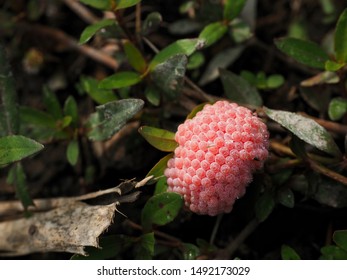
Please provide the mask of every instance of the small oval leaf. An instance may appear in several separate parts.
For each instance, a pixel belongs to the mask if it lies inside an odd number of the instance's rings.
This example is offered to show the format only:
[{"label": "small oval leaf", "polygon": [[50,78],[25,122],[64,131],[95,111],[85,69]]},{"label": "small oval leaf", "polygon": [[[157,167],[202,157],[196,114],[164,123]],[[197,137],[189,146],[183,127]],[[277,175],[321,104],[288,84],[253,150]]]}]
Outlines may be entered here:
[{"label": "small oval leaf", "polygon": [[347,99],[340,97],[336,97],[338,98],[334,98],[330,101],[328,111],[329,118],[334,121],[341,119],[346,113],[347,111]]},{"label": "small oval leaf", "polygon": [[142,225],[145,231],[150,231],[153,224],[158,225],[164,225],[174,220],[181,208],[183,204],[182,198],[179,194],[167,192],[166,193],[162,193],[152,196],[147,202],[144,207],[142,211]]},{"label": "small oval leaf", "polygon": [[139,133],[153,146],[161,151],[170,152],[174,151],[178,144],[175,140],[175,133],[166,130],[148,126],[143,126],[139,128]]},{"label": "small oval leaf", "polygon": [[144,58],[141,53],[138,49],[133,43],[128,40],[124,40],[123,43],[123,47],[126,55],[130,64],[136,71],[140,73],[144,73],[145,72],[147,68],[147,64]]},{"label": "small oval leaf", "polygon": [[120,72],[112,75],[106,78],[99,83],[99,88],[104,89],[117,89],[134,85],[140,82],[142,78],[141,75],[135,72],[127,71],[123,71],[125,72]]},{"label": "small oval leaf", "polygon": [[303,141],[317,148],[318,149],[334,156],[340,156],[341,153],[338,147],[334,141],[330,133],[323,127],[313,120],[309,118],[290,112],[278,110],[272,110],[265,107],[265,112],[269,118],[277,122],[290,131]]},{"label": "small oval leaf", "polygon": [[68,145],[66,154],[67,156],[68,161],[72,166],[76,165],[77,161],[78,161],[79,153],[79,148],[78,141],[76,140],[72,140]]},{"label": "small oval leaf", "polygon": [[275,206],[275,202],[272,194],[268,192],[266,192],[261,195],[256,202],[255,207],[255,212],[257,219],[261,222],[265,221],[272,212]]},{"label": "small oval leaf", "polygon": [[291,38],[286,38],[275,39],[275,46],[283,52],[297,61],[308,66],[315,68],[321,69],[325,69],[325,64],[328,59],[329,61],[329,57],[327,54],[320,46],[313,42],[295,38]]},{"label": "small oval leaf", "polygon": [[341,248],[347,252],[347,230],[338,230],[334,232],[333,237],[334,242]]},{"label": "small oval leaf", "polygon": [[238,16],[242,10],[247,0],[227,0],[224,7],[223,14],[224,19],[231,21],[232,20]]},{"label": "small oval leaf", "polygon": [[287,245],[282,245],[281,250],[281,256],[283,260],[298,260],[302,259],[300,257],[295,250]]},{"label": "small oval leaf", "polygon": [[108,26],[110,26],[116,24],[115,20],[113,19],[104,19],[94,24],[87,26],[83,31],[80,37],[79,42],[80,44],[84,44],[90,40],[98,31]]},{"label": "small oval leaf", "polygon": [[17,161],[34,154],[38,152],[43,149],[43,145],[29,138],[23,136],[17,135],[9,135],[11,136],[0,137],[0,165],[5,165]]},{"label": "small oval leaf", "polygon": [[166,156],[159,160],[159,162],[155,164],[153,168],[150,170],[146,176],[146,177],[153,176],[153,178],[154,180],[159,178],[163,176],[164,174],[165,169],[167,168],[167,162],[173,157],[173,153],[171,153],[167,155]]},{"label": "small oval leaf", "polygon": [[228,29],[228,27],[222,22],[215,22],[210,24],[209,24],[203,29],[199,35],[199,39],[205,41],[205,46],[203,47],[208,47],[216,42],[222,38],[226,33]]}]

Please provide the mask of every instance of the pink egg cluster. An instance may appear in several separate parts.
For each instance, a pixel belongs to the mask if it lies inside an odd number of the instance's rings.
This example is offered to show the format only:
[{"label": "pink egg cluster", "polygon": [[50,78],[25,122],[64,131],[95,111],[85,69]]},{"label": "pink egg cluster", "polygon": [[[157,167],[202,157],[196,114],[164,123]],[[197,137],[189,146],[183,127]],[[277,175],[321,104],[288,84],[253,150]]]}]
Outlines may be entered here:
[{"label": "pink egg cluster", "polygon": [[188,119],[179,126],[175,138],[179,145],[174,152],[174,157],[169,160],[165,172],[168,185],[168,191],[175,192],[183,196],[186,205],[192,212],[214,216],[221,213],[227,213],[231,211],[235,200],[244,195],[246,187],[252,180],[252,173],[256,170],[262,168],[264,162],[268,156],[269,134],[265,124],[247,108],[225,101],[219,101],[212,105],[208,104],[192,119]]}]

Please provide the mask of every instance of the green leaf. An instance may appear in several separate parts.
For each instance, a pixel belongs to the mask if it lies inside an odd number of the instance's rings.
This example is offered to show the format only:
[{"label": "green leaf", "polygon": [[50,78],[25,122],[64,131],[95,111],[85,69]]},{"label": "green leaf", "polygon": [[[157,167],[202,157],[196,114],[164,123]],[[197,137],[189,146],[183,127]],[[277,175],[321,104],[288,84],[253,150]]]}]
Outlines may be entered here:
[{"label": "green leaf", "polygon": [[196,245],[188,243],[184,243],[181,245],[183,245],[182,249],[183,257],[184,260],[195,260],[200,254],[200,250]]},{"label": "green leaf", "polygon": [[174,220],[177,215],[182,207],[183,203],[182,197],[178,194],[174,193],[170,193],[162,193],[152,196],[147,202],[144,207],[142,211],[142,225],[145,232],[151,230],[152,224],[159,225],[165,225]]},{"label": "green leaf", "polygon": [[313,120],[309,118],[293,113],[285,111],[277,110],[272,110],[265,107],[265,112],[268,116],[268,117],[277,122],[297,136],[298,138],[322,151],[323,151],[334,156],[340,156],[341,153],[338,147],[334,141],[330,133],[323,127]]},{"label": "green leaf", "polygon": [[122,9],[134,6],[140,2],[142,1],[140,0],[115,0],[115,2],[116,10],[121,9]]},{"label": "green leaf", "polygon": [[295,200],[293,191],[289,188],[281,188],[277,194],[277,198],[279,203],[280,203],[286,207],[291,208],[293,208],[295,204]]},{"label": "green leaf", "polygon": [[192,53],[191,57],[190,57],[187,65],[187,69],[192,70],[196,69],[202,66],[205,62],[205,58],[202,52],[197,52],[193,54]]},{"label": "green leaf", "polygon": [[56,128],[56,120],[49,114],[45,112],[37,110],[33,108],[29,107],[21,106],[19,111],[20,115],[21,122],[43,127],[52,128]]},{"label": "green leaf", "polygon": [[242,104],[247,104],[257,106],[262,106],[262,99],[260,95],[254,86],[250,85],[246,80],[239,76],[233,73],[223,69],[220,69],[220,73],[225,95],[230,99],[235,102]]},{"label": "green leaf", "polygon": [[83,75],[80,79],[80,83],[82,87],[82,88],[93,100],[99,104],[104,104],[113,101],[115,101],[117,98],[111,89],[101,89],[97,86],[99,82],[95,79],[90,77],[84,76]]},{"label": "green leaf", "polygon": [[158,88],[154,85],[150,85],[146,87],[145,93],[144,93],[147,99],[151,104],[155,106],[159,106],[160,102],[160,92]]},{"label": "green leaf", "polygon": [[339,247],[330,245],[331,246],[325,246],[321,248],[321,251],[322,255],[321,259],[334,260],[347,260],[347,251],[346,251]]},{"label": "green leaf", "polygon": [[125,124],[131,118],[143,108],[144,102],[139,99],[122,99],[124,100],[115,101],[96,107],[96,112],[91,115],[88,121],[87,125],[89,126],[90,130],[88,134],[89,139],[93,141],[101,141],[109,139],[113,135],[121,129]]},{"label": "green leaf", "polygon": [[79,119],[77,103],[74,97],[70,95],[66,100],[64,104],[64,112],[65,116],[70,116],[72,124],[76,127],[78,124],[78,119]]},{"label": "green leaf", "polygon": [[109,0],[78,0],[81,2],[97,9],[104,10],[110,10],[112,6],[111,3],[113,3]]},{"label": "green leaf", "polygon": [[325,69],[325,64],[329,57],[325,51],[318,45],[316,43],[295,38],[281,38],[275,40],[275,45],[283,52],[293,58],[297,61],[308,66],[315,68],[321,69]]},{"label": "green leaf", "polygon": [[297,254],[295,250],[287,245],[282,245],[281,250],[281,256],[283,260],[301,260],[300,256]]},{"label": "green leaf", "polygon": [[55,93],[47,87],[44,87],[43,92],[43,101],[47,109],[48,113],[52,115],[56,120],[61,119],[63,116],[63,112],[61,106],[57,97]]},{"label": "green leaf", "polygon": [[87,256],[83,256],[78,254],[73,255],[70,260],[104,260],[113,258],[118,257],[122,252],[130,247],[133,243],[132,238],[126,236],[120,235],[111,235],[109,236],[105,236],[100,238],[99,248],[91,247],[87,247],[86,250]]},{"label": "green leaf", "polygon": [[347,230],[338,230],[334,232],[333,237],[334,242],[341,248],[347,252]]},{"label": "green leaf", "polygon": [[154,254],[155,239],[153,232],[142,234],[139,240],[136,244],[135,249],[135,259],[144,260],[151,260]]},{"label": "green leaf", "polygon": [[141,53],[135,45],[128,40],[124,40],[123,43],[123,47],[126,55],[131,66],[138,72],[143,74],[146,70],[147,68],[147,64],[144,58]]},{"label": "green leaf", "polygon": [[206,102],[202,103],[193,108],[193,110],[187,115],[186,119],[191,119],[195,117],[198,112],[202,110],[205,106],[207,104],[213,104],[210,102]]},{"label": "green leaf", "polygon": [[275,89],[283,85],[285,81],[284,77],[282,75],[274,74],[275,75],[271,75],[268,77],[266,82],[267,88],[271,89]]},{"label": "green leaf", "polygon": [[8,175],[7,182],[10,184],[14,185],[16,188],[16,195],[21,202],[26,211],[29,206],[34,205],[33,201],[29,193],[26,182],[26,176],[23,168],[21,164],[20,163],[16,163],[10,170]]},{"label": "green leaf", "polygon": [[106,78],[99,83],[99,88],[104,89],[117,89],[134,85],[140,82],[142,79],[141,75],[135,72],[125,71],[124,72],[120,72],[112,75]]},{"label": "green leaf", "polygon": [[338,63],[334,61],[330,60],[328,60],[327,62],[326,60],[325,66],[325,70],[335,72],[342,68],[345,64],[346,63]]},{"label": "green leaf", "polygon": [[231,28],[229,28],[229,33],[231,37],[235,43],[240,44],[251,38],[253,35],[251,28],[249,24],[239,19],[235,20],[232,20],[234,21],[230,24]]},{"label": "green leaf", "polygon": [[187,58],[185,55],[176,55],[171,57],[164,62],[159,64],[152,70],[151,75],[152,78],[157,87],[164,92],[166,96],[171,99],[175,99],[180,92],[183,86],[185,73],[186,72]]},{"label": "green leaf", "polygon": [[176,141],[175,140],[175,133],[166,130],[148,126],[143,126],[139,128],[139,132],[151,145],[159,150],[167,152],[171,152],[175,150],[175,149],[178,145]]},{"label": "green leaf", "polygon": [[166,47],[154,56],[154,57],[150,63],[149,68],[151,70],[153,70],[157,65],[162,63],[166,61],[173,56],[181,54],[182,55],[190,56],[191,54],[197,50],[201,49],[203,45],[203,41],[198,39],[181,39],[183,40],[178,40]]},{"label": "green leaf", "polygon": [[5,165],[17,161],[34,154],[38,152],[43,149],[43,145],[31,139],[18,135],[13,135],[0,138],[0,165]]},{"label": "green leaf", "polygon": [[[13,134],[17,134],[19,130],[19,117],[17,103],[17,94],[15,86],[15,81],[8,62],[7,59],[4,47],[0,43],[0,104],[2,104],[1,108],[0,117],[0,128],[5,132],[4,135]],[[0,135],[2,134],[0,131]]]},{"label": "green leaf", "polygon": [[223,14],[224,19],[231,21],[232,20],[238,16],[242,10],[247,0],[227,0],[224,7]]},{"label": "green leaf", "polygon": [[335,31],[334,42],[336,56],[337,62],[342,63],[347,63],[347,10],[346,8],[340,16],[337,23]]},{"label": "green leaf", "polygon": [[68,145],[67,149],[66,154],[68,161],[72,166],[76,165],[78,160],[79,154],[79,148],[78,141],[76,140],[72,140]]},{"label": "green leaf", "polygon": [[157,12],[151,12],[153,13],[148,14],[144,21],[142,25],[142,29],[141,31],[142,35],[146,36],[154,31],[159,27],[163,20],[161,14]]},{"label": "green leaf", "polygon": [[265,192],[260,196],[256,202],[255,207],[255,211],[257,219],[261,222],[265,221],[272,212],[275,206],[275,201],[272,194],[268,192]]},{"label": "green leaf", "polygon": [[79,42],[80,44],[84,44],[90,40],[98,31],[108,26],[115,25],[116,23],[117,22],[113,19],[104,19],[94,24],[90,25],[84,29],[80,37]]},{"label": "green leaf", "polygon": [[347,111],[347,99],[341,97],[337,97],[335,98],[334,98],[330,101],[328,111],[329,118],[334,121],[341,119],[346,113]]},{"label": "green leaf", "polygon": [[199,39],[205,41],[205,43],[204,47],[208,47],[216,42],[222,38],[226,33],[228,29],[228,27],[222,22],[216,22],[208,24],[204,29],[203,29],[199,35]]},{"label": "green leaf", "polygon": [[160,177],[155,186],[154,196],[158,194],[167,192],[168,185],[167,184],[167,178],[165,177]]},{"label": "green leaf", "polygon": [[150,170],[146,176],[146,177],[151,176],[153,176],[153,179],[156,179],[162,177],[167,166],[167,162],[173,157],[173,153],[171,153],[160,159],[158,163],[156,163],[154,167]]}]

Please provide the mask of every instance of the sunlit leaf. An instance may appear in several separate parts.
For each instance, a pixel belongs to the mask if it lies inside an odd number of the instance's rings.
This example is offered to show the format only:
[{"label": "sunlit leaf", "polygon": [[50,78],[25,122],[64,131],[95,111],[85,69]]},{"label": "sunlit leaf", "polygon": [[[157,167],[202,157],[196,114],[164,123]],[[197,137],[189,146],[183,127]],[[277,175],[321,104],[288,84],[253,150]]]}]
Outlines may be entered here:
[{"label": "sunlit leaf", "polygon": [[323,127],[313,120],[309,118],[290,112],[278,110],[272,110],[265,107],[265,113],[273,120],[277,122],[290,131],[303,141],[317,148],[318,149],[334,156],[340,156],[340,151],[338,147],[334,141],[330,133]]},{"label": "sunlit leaf", "polygon": [[281,38],[275,40],[276,46],[283,52],[297,61],[308,66],[315,68],[321,69],[325,69],[325,64],[329,57],[325,51],[318,45],[316,43],[295,38]]},{"label": "sunlit leaf", "polygon": [[179,194],[166,192],[168,193],[162,193],[152,196],[146,203],[142,211],[142,225],[145,231],[149,231],[153,224],[158,225],[165,225],[174,220],[181,208],[183,204],[182,198]]},{"label": "sunlit leaf", "polygon": [[205,42],[205,46],[203,47],[208,47],[216,42],[222,38],[226,33],[228,29],[228,27],[222,22],[215,22],[209,24],[203,29],[199,35],[199,39],[204,41]]},{"label": "sunlit leaf", "polygon": [[171,152],[174,151],[178,144],[175,140],[175,133],[166,130],[148,126],[143,126],[139,128],[139,132],[151,145],[159,150],[167,152]]},{"label": "sunlit leaf", "polygon": [[90,140],[95,141],[102,141],[108,139],[123,127],[126,123],[131,118],[143,108],[144,102],[139,99],[122,99],[124,100],[115,101],[96,107],[96,112],[91,115],[88,121],[87,125],[89,128],[88,136]]},{"label": "sunlit leaf", "polygon": [[336,26],[335,33],[334,41],[335,47],[336,58],[339,63],[347,63],[347,9],[345,9],[339,18]]},{"label": "sunlit leaf", "polygon": [[116,21],[113,19],[104,19],[94,24],[87,26],[83,31],[80,37],[79,42],[81,44],[83,44],[87,42],[100,30],[108,26],[110,26],[116,24]]},{"label": "sunlit leaf", "polygon": [[135,72],[125,71],[124,72],[120,72],[112,75],[106,78],[99,83],[99,88],[104,89],[117,89],[134,85],[140,82],[142,79],[141,75]]},{"label": "sunlit leaf", "polygon": [[0,138],[0,165],[5,165],[17,161],[34,154],[38,152],[43,149],[43,145],[33,140],[23,136],[17,135],[11,135],[9,136],[5,136]]},{"label": "sunlit leaf", "polygon": [[262,99],[260,95],[254,86],[250,85],[246,80],[239,76],[233,73],[223,69],[220,69],[220,73],[225,95],[230,99],[235,102],[242,104],[248,104],[256,106],[262,106]]}]

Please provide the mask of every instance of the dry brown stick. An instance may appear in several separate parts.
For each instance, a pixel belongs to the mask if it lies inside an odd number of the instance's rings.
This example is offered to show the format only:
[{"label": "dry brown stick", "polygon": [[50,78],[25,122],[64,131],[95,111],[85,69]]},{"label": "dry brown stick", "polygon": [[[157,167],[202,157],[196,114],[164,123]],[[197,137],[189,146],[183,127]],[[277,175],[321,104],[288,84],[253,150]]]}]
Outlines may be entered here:
[{"label": "dry brown stick", "polygon": [[99,18],[92,13],[89,9],[76,0],[63,0],[64,3],[73,11],[82,19],[86,22],[90,24],[91,24],[95,23],[99,21]]},{"label": "dry brown stick", "polygon": [[110,68],[114,70],[118,68],[119,66],[118,62],[113,58],[107,54],[101,51],[91,47],[87,45],[80,45],[77,40],[60,30],[53,28],[45,26],[39,25],[31,25],[27,23],[18,23],[17,26],[23,30],[28,33],[32,33],[40,35],[47,40],[51,39],[55,40],[57,46],[59,46],[55,48],[59,51],[68,50],[75,50],[87,56],[96,61],[101,63]]}]

